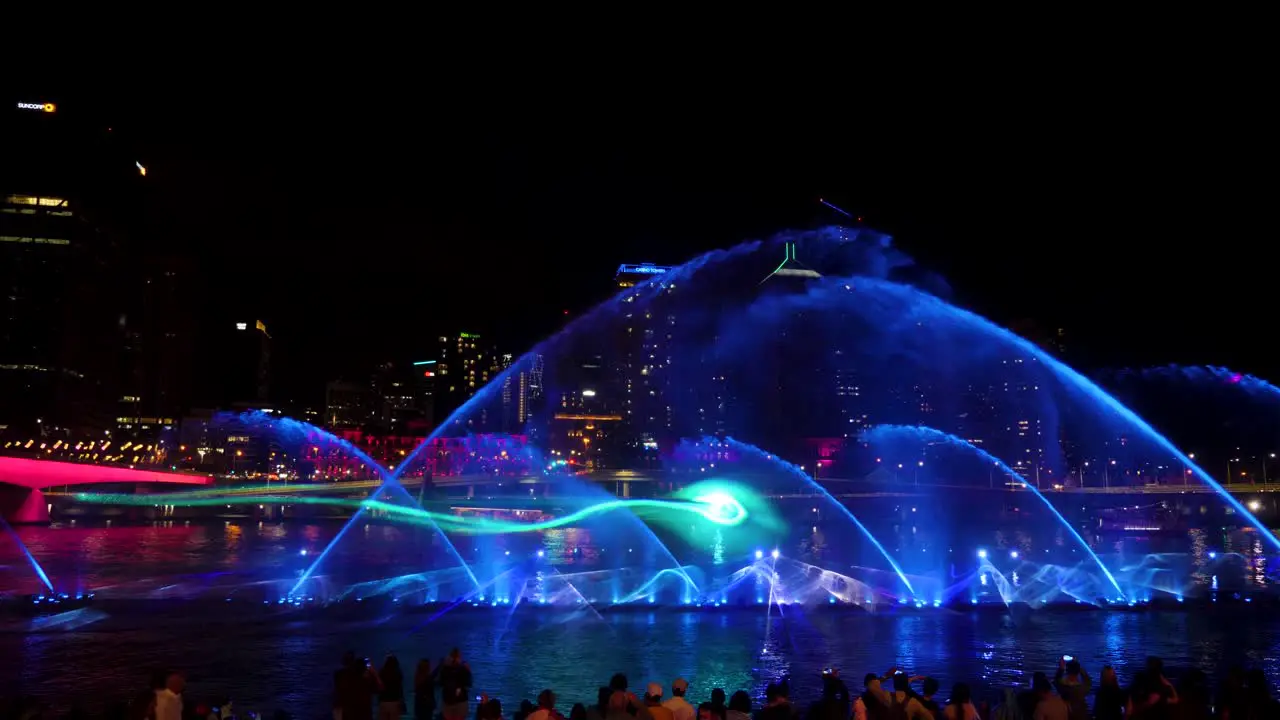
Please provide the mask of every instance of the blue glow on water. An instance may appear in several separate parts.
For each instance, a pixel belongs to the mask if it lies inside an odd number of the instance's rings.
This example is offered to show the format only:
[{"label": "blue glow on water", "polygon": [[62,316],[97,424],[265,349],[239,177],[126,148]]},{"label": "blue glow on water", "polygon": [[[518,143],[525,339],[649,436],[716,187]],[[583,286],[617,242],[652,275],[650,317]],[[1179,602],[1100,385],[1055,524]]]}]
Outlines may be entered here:
[{"label": "blue glow on water", "polygon": [[[743,454],[763,460],[785,470],[792,475],[820,493],[846,516],[878,551],[913,597],[916,591],[900,567],[883,546],[849,508],[832,496],[828,491],[815,481],[802,469],[754,446],[731,438],[726,438],[725,442]],[[771,555],[776,559],[779,553],[775,548]]]},{"label": "blue glow on water", "polygon": [[[929,427],[881,425],[870,429],[863,434],[863,439],[869,443],[874,443],[895,437],[908,437],[920,442],[933,442],[944,443],[976,454],[986,462],[990,462],[1031,492],[1045,505],[1059,522],[1094,561],[1120,596],[1125,596],[1114,576],[1084,539],[1043,494],[1002,461],[984,450],[961,438]],[[986,557],[986,550],[979,551],[979,557]],[[1017,553],[1013,552],[1012,557],[1017,558]]]}]

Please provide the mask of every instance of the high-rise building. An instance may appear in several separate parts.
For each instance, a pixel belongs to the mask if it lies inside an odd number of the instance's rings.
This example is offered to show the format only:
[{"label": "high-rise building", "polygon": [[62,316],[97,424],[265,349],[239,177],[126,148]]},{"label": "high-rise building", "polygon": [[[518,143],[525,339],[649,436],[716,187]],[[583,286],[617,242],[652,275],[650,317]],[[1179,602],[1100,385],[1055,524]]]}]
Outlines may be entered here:
[{"label": "high-rise building", "polygon": [[368,385],[334,380],[326,385],[323,426],[331,430],[348,429],[362,429],[368,426],[375,418],[373,393]]},{"label": "high-rise building", "polygon": [[110,429],[117,393],[119,324],[122,308],[117,259],[124,222],[117,212],[137,187],[136,177],[130,178],[103,129],[91,127],[53,103],[21,101],[0,106],[0,135],[4,144],[0,166],[0,392],[0,426],[49,434]]},{"label": "high-rise building", "polygon": [[[438,417],[442,420],[465,403],[501,371],[501,357],[491,345],[486,345],[479,334],[461,331],[455,335],[439,337],[439,356],[435,372],[435,395]],[[490,407],[485,403],[477,412],[462,419],[471,431],[487,430],[490,421],[501,420],[489,416]]]},{"label": "high-rise building", "polygon": [[608,377],[593,381],[595,391],[612,412],[617,412],[623,419],[622,433],[629,438],[639,456],[655,453],[663,442],[671,443],[673,430],[671,330],[677,320],[670,303],[657,301],[635,302],[644,294],[652,292],[668,294],[675,290],[660,280],[672,268],[649,263],[620,265],[615,274],[615,285],[624,291],[623,322],[616,352],[616,365]]},{"label": "high-rise building", "polygon": [[[517,433],[522,431],[529,416],[531,399],[531,370],[519,369],[504,377],[501,391],[502,411],[502,433]],[[501,356],[500,367],[503,371],[508,370],[514,362],[513,355],[508,353]]]},{"label": "high-rise building", "polygon": [[116,416],[117,428],[133,430],[128,434],[139,440],[155,436],[154,430],[173,423],[162,422],[163,418],[181,418],[191,409],[196,321],[192,312],[197,291],[193,282],[193,267],[177,258],[149,258],[143,261],[131,263],[124,271],[128,281],[124,310],[118,324],[123,350]]},{"label": "high-rise building", "polygon": [[222,396],[219,403],[219,407],[252,406],[269,402],[270,398],[272,340],[264,321],[247,316],[240,319],[220,324],[215,335],[220,339],[215,347],[220,348],[221,362]]}]

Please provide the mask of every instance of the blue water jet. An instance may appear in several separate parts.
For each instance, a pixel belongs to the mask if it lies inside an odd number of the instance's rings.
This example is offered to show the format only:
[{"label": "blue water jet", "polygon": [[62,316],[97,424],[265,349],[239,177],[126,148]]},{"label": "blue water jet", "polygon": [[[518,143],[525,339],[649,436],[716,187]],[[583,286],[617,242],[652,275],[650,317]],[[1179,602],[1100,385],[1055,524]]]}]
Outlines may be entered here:
[{"label": "blue water jet", "polygon": [[1000,459],[967,441],[954,435],[933,428],[921,426],[880,425],[863,432],[862,438],[867,442],[873,444],[894,436],[906,436],[923,444],[931,442],[942,443],[973,453],[986,462],[990,462],[1036,496],[1050,511],[1097,565],[1120,596],[1124,598],[1124,594],[1115,578],[1099,557],[1092,550],[1084,539],[1043,494]]},{"label": "blue water jet", "polygon": [[[303,445],[307,444],[337,448],[350,455],[375,472],[381,481],[380,487],[371,494],[371,499],[377,499],[385,492],[397,492],[409,506],[416,506],[416,502],[399,483],[394,481],[391,473],[356,445],[312,424],[282,416],[276,416],[258,410],[237,415],[226,414],[219,417],[219,422],[236,422],[272,433],[277,438]],[[292,589],[290,595],[298,594],[327,557],[330,551],[363,514],[365,509],[362,504],[335,537],[306,569]],[[478,580],[454,545],[440,528],[432,523],[432,527],[474,584],[478,586]]]},{"label": "blue water jet", "polygon": [[1133,411],[1093,382],[1027,340],[978,315],[949,304],[938,298],[911,287],[878,279],[860,277],[852,280],[845,292],[893,299],[903,304],[909,317],[932,317],[972,327],[1006,343],[1035,358],[1072,388],[1125,422],[1136,428],[1189,469],[1210,487],[1242,517],[1261,533],[1275,549],[1280,550],[1280,540],[1240,502],[1169,440]]},{"label": "blue water jet", "polygon": [[227,413],[219,414],[214,421],[218,423],[240,423],[246,426],[264,430],[280,439],[303,445],[335,447],[357,459],[384,480],[390,476],[389,471],[356,445],[312,424],[282,416],[278,416],[260,411],[253,411],[237,414]]},{"label": "blue water jet", "polygon": [[[624,298],[639,298],[642,303],[662,293],[670,284],[678,281],[683,283],[708,265],[737,257],[751,255],[762,243],[753,242],[739,245],[729,250],[718,250],[707,253],[616,295],[613,299],[597,306],[587,313],[570,321],[565,327],[527,352],[477,390],[469,399],[456,409],[396,466],[389,475],[383,477],[381,487],[373,494],[375,498],[388,484],[399,484],[399,478],[420,459],[422,454],[431,443],[495,396],[512,376],[527,370],[538,356],[545,354],[561,340],[621,312]],[[337,541],[341,539],[362,513],[364,508],[358,510],[320,555],[304,575],[304,579],[309,577]],[[676,568],[682,567],[672,553],[654,536],[654,540],[671,559]]]},{"label": "blue water jet", "polygon": [[1120,373],[1121,378],[1132,373],[1144,378],[1153,377],[1179,379],[1207,386],[1213,385],[1237,389],[1251,395],[1264,397],[1271,400],[1280,400],[1280,388],[1264,379],[1250,374],[1237,372],[1221,366],[1185,366],[1172,364],[1138,371],[1124,371]]},{"label": "blue water jet", "polygon": [[7,520],[0,516],[0,524],[2,524],[7,535],[12,538],[17,547],[27,560],[30,565],[37,576],[51,594],[54,590],[54,587],[48,576],[39,563],[19,537]]},{"label": "blue water jet", "polygon": [[742,454],[751,456],[777,466],[819,492],[848,518],[869,541],[883,557],[910,593],[915,597],[915,590],[903,571],[883,546],[849,508],[835,498],[824,488],[799,467],[748,443],[725,437],[725,442]]}]

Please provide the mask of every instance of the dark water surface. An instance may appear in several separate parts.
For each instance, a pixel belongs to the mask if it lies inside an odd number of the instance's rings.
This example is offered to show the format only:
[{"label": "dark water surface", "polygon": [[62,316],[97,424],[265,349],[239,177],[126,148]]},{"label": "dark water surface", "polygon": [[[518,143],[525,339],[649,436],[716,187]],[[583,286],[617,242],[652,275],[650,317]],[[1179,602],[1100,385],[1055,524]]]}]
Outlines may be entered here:
[{"label": "dark water surface", "polygon": [[850,679],[895,665],[938,677],[945,687],[965,679],[990,694],[1004,685],[1025,683],[1034,670],[1052,671],[1063,652],[1074,655],[1095,673],[1103,664],[1114,664],[1125,679],[1152,653],[1164,657],[1171,668],[1199,667],[1217,677],[1234,662],[1264,668],[1273,681],[1280,676],[1280,620],[1264,612],[1171,612],[1041,611],[1014,623],[1010,615],[996,610],[956,612],[943,609],[907,614],[787,609],[785,617],[766,617],[764,609],[595,613],[532,608],[519,610],[462,608],[433,619],[429,613],[361,608],[362,612],[257,610],[250,606],[197,606],[186,612],[174,602],[163,612],[84,610],[66,626],[33,631],[33,621],[9,616],[0,631],[0,670],[4,692],[29,692],[61,705],[69,698],[122,699],[143,686],[151,669],[174,666],[188,672],[190,698],[232,697],[240,707],[268,711],[283,707],[301,719],[327,716],[331,674],[342,651],[353,649],[378,661],[394,651],[410,667],[420,656],[436,660],[454,646],[463,648],[475,674],[476,689],[514,703],[551,686],[566,704],[589,700],[614,671],[626,671],[635,686],[686,677],[692,684],[691,696],[704,700],[713,687],[746,688],[758,696],[767,681],[790,674],[797,702],[815,697],[823,666],[843,668]]}]

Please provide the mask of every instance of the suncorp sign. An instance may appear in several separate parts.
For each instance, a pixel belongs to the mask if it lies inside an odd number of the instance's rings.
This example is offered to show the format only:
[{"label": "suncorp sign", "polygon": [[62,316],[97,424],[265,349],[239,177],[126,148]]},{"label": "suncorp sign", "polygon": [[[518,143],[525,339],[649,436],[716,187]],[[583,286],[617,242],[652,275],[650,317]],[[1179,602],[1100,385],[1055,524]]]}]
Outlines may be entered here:
[{"label": "suncorp sign", "polygon": [[20,109],[27,110],[40,111],[48,113],[56,112],[56,104],[52,103],[34,103],[18,102],[16,106]]}]

